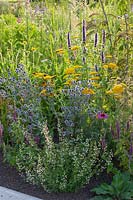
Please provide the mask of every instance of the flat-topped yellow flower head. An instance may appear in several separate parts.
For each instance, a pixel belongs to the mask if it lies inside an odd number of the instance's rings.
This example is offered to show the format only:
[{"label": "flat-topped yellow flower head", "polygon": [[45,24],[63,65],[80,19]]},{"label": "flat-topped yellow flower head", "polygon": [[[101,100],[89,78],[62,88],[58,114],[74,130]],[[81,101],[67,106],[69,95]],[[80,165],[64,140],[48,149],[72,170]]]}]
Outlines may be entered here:
[{"label": "flat-topped yellow flower head", "polygon": [[77,46],[72,46],[70,49],[73,51],[77,50],[81,47]]},{"label": "flat-topped yellow flower head", "polygon": [[70,67],[65,69],[65,74],[68,74],[66,75],[71,74],[75,74],[76,72],[74,67]]},{"label": "flat-topped yellow flower head", "polygon": [[37,78],[42,78],[47,75],[47,74],[39,72],[35,72],[37,73],[33,73],[33,76]]},{"label": "flat-topped yellow flower head", "polygon": [[56,53],[60,55],[65,53],[65,51],[61,48],[59,49],[58,50],[57,48]]},{"label": "flat-topped yellow flower head", "polygon": [[55,77],[55,75],[51,76],[52,75],[47,75],[42,78],[45,80],[51,79]]},{"label": "flat-topped yellow flower head", "polygon": [[124,85],[121,83],[116,85],[112,88],[112,92],[115,94],[120,94],[124,92],[125,88],[125,83]]},{"label": "flat-topped yellow flower head", "polygon": [[82,94],[87,95],[91,95],[96,93],[92,90],[93,89],[88,88],[84,88],[82,91]]}]

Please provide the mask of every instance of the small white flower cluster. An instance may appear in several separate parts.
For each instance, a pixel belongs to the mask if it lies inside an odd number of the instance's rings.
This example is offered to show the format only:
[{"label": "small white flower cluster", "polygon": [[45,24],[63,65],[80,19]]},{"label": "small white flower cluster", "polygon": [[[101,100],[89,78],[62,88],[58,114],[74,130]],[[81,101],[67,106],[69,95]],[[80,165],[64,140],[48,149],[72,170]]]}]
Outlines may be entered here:
[{"label": "small white flower cluster", "polygon": [[65,139],[58,144],[53,143],[48,135],[48,129],[45,123],[42,133],[46,136],[46,144],[42,149],[32,146],[26,146],[26,144],[23,144],[18,153],[17,158],[17,166],[20,172],[23,172],[26,176],[27,181],[37,184],[41,185],[45,190],[50,191],[73,191],[77,189],[82,187],[83,185],[87,184],[92,176],[97,175],[101,172],[111,163],[112,153],[107,151],[106,146],[103,152],[100,142],[97,145],[97,142],[93,140],[89,139],[84,140],[80,135],[77,139],[70,139],[72,140]]}]

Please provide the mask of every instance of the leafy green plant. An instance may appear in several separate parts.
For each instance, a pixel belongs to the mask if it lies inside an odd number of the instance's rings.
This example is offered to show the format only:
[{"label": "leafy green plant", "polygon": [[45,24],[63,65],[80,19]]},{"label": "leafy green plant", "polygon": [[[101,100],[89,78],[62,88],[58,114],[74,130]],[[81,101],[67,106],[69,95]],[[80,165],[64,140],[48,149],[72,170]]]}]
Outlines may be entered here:
[{"label": "leafy green plant", "polygon": [[[96,141],[88,139],[83,139],[82,134],[76,138],[66,138],[62,139],[59,144],[55,144],[52,140],[52,137],[49,136],[49,131],[47,126],[45,123],[42,133],[45,137],[45,145],[40,148],[34,141],[30,135],[28,136],[26,140],[20,140],[15,147],[7,146],[4,147],[4,154],[5,158],[10,164],[15,166],[19,171],[22,174],[26,175],[26,180],[30,182],[35,184],[40,185],[45,189],[49,191],[60,192],[66,191],[67,192],[74,191],[80,188],[84,185],[89,182],[90,178],[100,173],[110,164],[112,155],[107,149],[107,147],[103,150],[100,141],[98,144]],[[18,135],[18,128],[17,133],[14,129],[14,134]],[[18,138],[15,139],[18,140]]]},{"label": "leafy green plant", "polygon": [[105,183],[101,184],[100,186],[93,189],[91,191],[96,193],[98,196],[91,198],[91,200],[131,200],[133,197],[133,181],[130,176],[130,174],[126,172],[124,173],[118,172],[117,174],[113,176],[113,179],[111,184],[109,185]]}]

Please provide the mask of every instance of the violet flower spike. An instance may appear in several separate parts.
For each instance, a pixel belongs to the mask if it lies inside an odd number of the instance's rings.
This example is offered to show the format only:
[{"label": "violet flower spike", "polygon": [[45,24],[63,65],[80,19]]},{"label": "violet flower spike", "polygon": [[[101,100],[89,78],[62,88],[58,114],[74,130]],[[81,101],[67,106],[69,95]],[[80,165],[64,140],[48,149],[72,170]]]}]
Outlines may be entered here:
[{"label": "violet flower spike", "polygon": [[96,63],[95,66],[95,71],[98,72],[98,67]]},{"label": "violet flower spike", "polygon": [[0,138],[4,137],[3,136],[3,126],[4,125],[0,124]]},{"label": "violet flower spike", "polygon": [[105,56],[103,50],[101,53],[101,57],[102,63],[105,63]]},{"label": "violet flower spike", "polygon": [[130,122],[128,121],[126,126],[126,130],[129,131],[130,126]]},{"label": "violet flower spike", "polygon": [[71,42],[70,37],[70,33],[68,31],[68,36],[67,34],[68,37],[67,39],[68,45],[69,50],[71,47]]},{"label": "violet flower spike", "polygon": [[115,136],[115,133],[113,128],[112,125],[110,129],[111,129],[112,138],[116,137]]},{"label": "violet flower spike", "polygon": [[105,43],[106,39],[106,35],[105,30],[102,30],[102,47],[104,48]]},{"label": "violet flower spike", "polygon": [[94,47],[97,47],[98,41],[98,33],[96,33],[94,37]]},{"label": "violet flower spike", "polygon": [[82,38],[84,45],[86,41],[86,23],[84,19],[83,21],[82,25],[83,23],[82,30]]},{"label": "violet flower spike", "polygon": [[84,46],[83,51],[84,55],[85,54],[87,50],[86,49]]},{"label": "violet flower spike", "polygon": [[82,59],[84,65],[86,62],[86,58],[84,57]]},{"label": "violet flower spike", "polygon": [[104,137],[103,137],[101,141],[102,150],[104,150],[106,146],[106,141]]},{"label": "violet flower spike", "polygon": [[132,156],[133,154],[133,143],[131,141],[129,149],[129,155]]}]

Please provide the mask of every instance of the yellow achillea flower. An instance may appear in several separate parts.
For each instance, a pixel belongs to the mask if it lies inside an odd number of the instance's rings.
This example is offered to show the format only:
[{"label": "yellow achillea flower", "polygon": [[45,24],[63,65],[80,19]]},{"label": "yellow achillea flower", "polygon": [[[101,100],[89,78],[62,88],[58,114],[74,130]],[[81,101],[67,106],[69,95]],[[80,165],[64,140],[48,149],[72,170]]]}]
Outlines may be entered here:
[{"label": "yellow achillea flower", "polygon": [[45,80],[51,79],[55,77],[55,75],[51,76],[52,75],[47,75],[42,78]]},{"label": "yellow achillea flower", "polygon": [[79,73],[75,73],[77,74],[73,74],[73,76],[81,76],[83,74]]},{"label": "yellow achillea flower", "polygon": [[90,84],[93,84],[91,85],[98,88],[101,87],[100,84],[94,82]]},{"label": "yellow achillea flower", "polygon": [[93,77],[89,79],[91,80],[99,80],[101,78],[97,76],[98,77]]},{"label": "yellow achillea flower", "polygon": [[31,51],[33,51],[37,50],[37,48],[33,47],[32,46]]},{"label": "yellow achillea flower", "polygon": [[91,94],[95,94],[95,93],[92,89],[86,88],[85,87],[82,91],[82,94],[87,95]]},{"label": "yellow achillea flower", "polygon": [[96,75],[99,74],[95,71],[93,71],[88,74],[92,75]]},{"label": "yellow achillea flower", "polygon": [[46,95],[47,90],[45,89],[41,91],[40,94],[41,95],[47,96]]},{"label": "yellow achillea flower", "polygon": [[58,54],[64,54],[66,52],[61,48],[59,49],[57,49],[56,52]]},{"label": "yellow achillea flower", "polygon": [[66,85],[72,85],[72,81],[74,80],[68,80],[63,84]]},{"label": "yellow achillea flower", "polygon": [[125,88],[125,84],[122,83],[120,84],[115,85],[112,89],[112,92],[115,94],[119,94],[123,93]]},{"label": "yellow achillea flower", "polygon": [[33,76],[37,78],[42,78],[47,75],[47,74],[39,72],[35,72],[37,73],[33,73]]},{"label": "yellow achillea flower", "polygon": [[74,66],[73,67],[73,68],[78,69],[78,68],[82,68],[82,66],[76,65]]},{"label": "yellow achillea flower", "polygon": [[80,47],[78,46],[74,46],[70,48],[72,51],[78,50]]},{"label": "yellow achillea flower", "polygon": [[125,89],[126,85],[123,83],[119,83],[121,84],[114,85],[114,86],[111,90],[107,91],[106,90],[106,94],[110,94],[119,95],[123,93]]},{"label": "yellow achillea flower", "polygon": [[75,74],[75,68],[71,67],[67,68],[66,67],[65,74]]},{"label": "yellow achillea flower", "polygon": [[76,39],[80,37],[76,35],[71,38]]},{"label": "yellow achillea flower", "polygon": [[102,66],[104,67],[103,68],[108,69],[111,68],[109,69],[113,69],[117,68],[117,65],[115,63],[110,63]]},{"label": "yellow achillea flower", "polygon": [[109,68],[108,65],[103,65],[103,68],[108,69]]},{"label": "yellow achillea flower", "polygon": [[108,66],[108,68],[114,69],[118,66],[114,63],[109,63]]},{"label": "yellow achillea flower", "polygon": [[112,58],[112,55],[106,55],[106,58]]},{"label": "yellow achillea flower", "polygon": [[108,90],[107,92],[106,90],[106,94],[113,94],[113,91],[112,90]]}]

